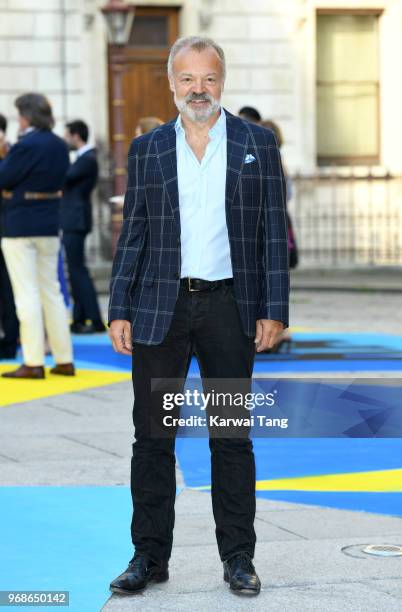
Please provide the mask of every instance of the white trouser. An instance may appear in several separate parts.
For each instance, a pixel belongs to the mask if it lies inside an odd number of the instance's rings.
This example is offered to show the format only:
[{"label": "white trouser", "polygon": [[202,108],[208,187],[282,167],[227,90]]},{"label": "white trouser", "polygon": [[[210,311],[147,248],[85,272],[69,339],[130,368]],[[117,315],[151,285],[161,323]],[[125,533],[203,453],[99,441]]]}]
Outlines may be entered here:
[{"label": "white trouser", "polygon": [[58,275],[58,258],[60,247],[60,239],[56,237],[24,237],[20,238],[2,238],[1,245],[10,278],[16,305],[17,314],[20,324],[20,337],[25,365],[34,366],[43,365],[45,356],[43,310],[45,323],[49,344],[54,358],[57,364],[72,363],[72,346],[67,311],[61,291]]}]

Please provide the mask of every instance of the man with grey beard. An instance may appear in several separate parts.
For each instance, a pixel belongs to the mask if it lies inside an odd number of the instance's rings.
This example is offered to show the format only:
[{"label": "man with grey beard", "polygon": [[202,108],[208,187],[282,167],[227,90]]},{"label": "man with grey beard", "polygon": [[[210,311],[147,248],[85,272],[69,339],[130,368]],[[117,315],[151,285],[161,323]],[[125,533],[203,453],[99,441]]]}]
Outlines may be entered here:
[{"label": "man with grey beard", "polygon": [[[122,230],[114,260],[110,290],[109,321],[112,344],[117,352],[132,356],[134,396],[133,420],[135,429],[131,470],[131,489],[134,509],[130,534],[136,551],[126,570],[109,585],[113,592],[130,593],[143,589],[150,580],[162,582],[168,579],[168,563],[172,550],[176,485],[175,480],[175,430],[169,435],[154,435],[155,393],[151,380],[166,380],[166,388],[182,391],[173,381],[185,380],[193,352],[198,360],[204,384],[220,378],[251,382],[255,353],[271,348],[288,323],[289,283],[285,185],[279,150],[273,132],[235,117],[220,105],[225,77],[225,56],[220,46],[206,37],[181,38],[172,47],[168,62],[168,78],[179,113],[178,118],[134,140],[129,151],[129,171]],[[248,435],[210,438],[212,473],[212,499],[218,549],[224,568],[224,579],[235,593],[259,594],[260,582],[252,562],[255,546],[255,464],[252,443]]]}]

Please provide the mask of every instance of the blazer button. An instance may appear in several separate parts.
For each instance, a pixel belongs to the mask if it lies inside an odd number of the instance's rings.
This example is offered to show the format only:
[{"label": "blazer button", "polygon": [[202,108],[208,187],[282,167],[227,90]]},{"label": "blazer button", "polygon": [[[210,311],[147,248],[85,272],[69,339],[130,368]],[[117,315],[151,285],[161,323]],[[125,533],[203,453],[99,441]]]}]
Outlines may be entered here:
[{"label": "blazer button", "polygon": [[180,278],[180,274],[176,272],[176,274],[175,272],[173,276],[175,280],[176,278],[176,280]]}]

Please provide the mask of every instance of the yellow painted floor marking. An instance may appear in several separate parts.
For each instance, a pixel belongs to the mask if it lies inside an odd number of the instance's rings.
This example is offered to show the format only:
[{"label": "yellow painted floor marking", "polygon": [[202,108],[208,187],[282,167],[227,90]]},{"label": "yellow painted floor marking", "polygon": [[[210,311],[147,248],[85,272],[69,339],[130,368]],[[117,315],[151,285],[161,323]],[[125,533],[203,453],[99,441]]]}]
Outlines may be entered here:
[{"label": "yellow painted floor marking", "polygon": [[[96,387],[105,386],[115,383],[131,379],[130,373],[122,372],[115,372],[98,370],[78,369],[76,377],[66,377],[49,374],[49,368],[46,368],[46,378],[43,380],[17,380],[0,378],[0,406],[6,406],[14,404],[56,395],[75,392]],[[12,370],[16,366],[4,365],[0,365],[0,373]]]}]

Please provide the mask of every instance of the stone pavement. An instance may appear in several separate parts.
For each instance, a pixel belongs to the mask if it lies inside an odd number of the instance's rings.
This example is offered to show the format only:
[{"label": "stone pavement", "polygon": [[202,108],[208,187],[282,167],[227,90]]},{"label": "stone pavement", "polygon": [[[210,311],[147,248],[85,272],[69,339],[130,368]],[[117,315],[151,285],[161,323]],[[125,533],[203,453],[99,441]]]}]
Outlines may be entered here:
[{"label": "stone pavement", "polygon": [[153,612],[157,610],[178,611],[254,610],[276,612],[304,611],[331,612],[358,612],[396,610],[402,606],[402,557],[391,559],[370,558],[350,547],[371,543],[402,543],[402,520],[395,518],[261,500],[257,500],[257,517],[256,521],[257,545],[254,561],[262,582],[262,590],[259,596],[251,598],[232,594],[222,579],[222,567],[217,553],[209,494],[186,489],[179,494],[176,505],[175,541],[170,566],[170,580],[162,584],[152,584],[143,593],[130,596],[112,595],[101,612],[126,612],[137,610]]},{"label": "stone pavement", "polygon": [[340,268],[328,266],[328,269],[298,268],[291,273],[291,285],[293,289],[301,290],[360,291],[381,291],[384,293],[402,293],[402,268],[398,267],[382,267]]}]

